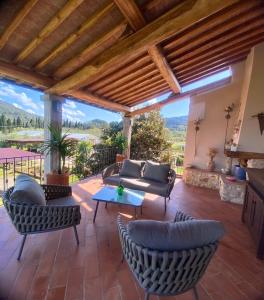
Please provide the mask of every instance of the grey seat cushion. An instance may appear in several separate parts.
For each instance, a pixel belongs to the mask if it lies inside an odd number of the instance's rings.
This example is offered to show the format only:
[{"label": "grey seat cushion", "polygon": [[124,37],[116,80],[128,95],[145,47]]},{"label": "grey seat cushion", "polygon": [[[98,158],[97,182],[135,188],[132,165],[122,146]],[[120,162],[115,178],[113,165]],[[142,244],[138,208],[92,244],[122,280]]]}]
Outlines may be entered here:
[{"label": "grey seat cushion", "polygon": [[67,196],[69,197],[64,197],[51,200],[47,201],[47,205],[52,206],[70,206],[79,205],[79,202],[72,196]]},{"label": "grey seat cushion", "polygon": [[44,191],[40,185],[31,177],[27,175],[23,174],[20,174],[16,179],[15,185],[13,191],[10,196],[10,198],[11,202],[19,204],[38,205],[46,205],[45,195]]},{"label": "grey seat cushion", "polygon": [[139,220],[135,221],[131,221],[128,225],[128,233],[131,239],[137,244],[150,249],[162,251],[168,251],[185,250],[204,246],[215,242],[222,238],[224,234],[224,228],[221,222],[209,220],[194,220],[172,223],[174,222],[164,222],[149,220]]},{"label": "grey seat cushion", "polygon": [[164,197],[167,195],[168,185],[160,182],[149,180],[143,179],[145,178],[140,178],[122,177],[118,175],[114,175],[108,177],[104,179],[104,183],[106,184],[113,185],[117,185],[121,182],[124,187],[131,189],[144,191],[150,193],[157,195],[164,196]]},{"label": "grey seat cushion", "polygon": [[121,176],[138,178],[141,177],[142,167],[143,169],[144,163],[143,161],[131,160],[127,159],[125,160],[124,161],[122,167],[119,174]]},{"label": "grey seat cushion", "polygon": [[168,182],[168,178],[170,167],[170,165],[166,164],[162,164],[150,161],[146,161],[143,174],[143,178],[159,182],[166,183]]}]

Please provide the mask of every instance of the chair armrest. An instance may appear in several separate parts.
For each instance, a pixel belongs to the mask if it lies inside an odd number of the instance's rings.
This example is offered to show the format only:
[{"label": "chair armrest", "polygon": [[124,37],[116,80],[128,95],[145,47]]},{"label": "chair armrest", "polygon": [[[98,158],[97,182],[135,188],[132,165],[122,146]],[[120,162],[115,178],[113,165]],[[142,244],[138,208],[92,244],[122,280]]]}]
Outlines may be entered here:
[{"label": "chair armrest", "polygon": [[196,218],[193,218],[193,217],[186,214],[181,211],[176,211],[175,218],[174,217],[174,222],[178,222],[185,221],[193,220]]},{"label": "chair armrest", "polygon": [[13,224],[16,228],[18,232],[22,234],[29,233],[34,233],[52,231],[61,229],[69,227],[80,224],[81,216],[80,209],[80,205],[66,206],[42,206],[36,205],[32,206],[26,205],[20,205],[8,203],[5,203],[5,206],[11,219]]},{"label": "chair armrest", "polygon": [[46,201],[69,196],[73,195],[72,194],[72,189],[70,186],[54,185],[42,185],[42,188],[44,189],[45,195],[45,199],[48,200]]},{"label": "chair armrest", "polygon": [[119,173],[120,165],[119,163],[115,163],[105,168],[102,172],[102,177],[103,179],[113,175],[116,174],[118,174]]}]

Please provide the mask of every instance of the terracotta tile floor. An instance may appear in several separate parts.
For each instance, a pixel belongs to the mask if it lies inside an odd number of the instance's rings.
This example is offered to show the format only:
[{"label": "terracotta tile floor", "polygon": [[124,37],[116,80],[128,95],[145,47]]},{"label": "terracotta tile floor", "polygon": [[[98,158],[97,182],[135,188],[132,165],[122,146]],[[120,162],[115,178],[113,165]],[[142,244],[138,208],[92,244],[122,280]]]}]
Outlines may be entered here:
[{"label": "terracotta tile floor", "polygon": [[[99,207],[96,223],[92,224],[92,220],[95,204],[90,199],[92,194],[96,192],[102,185],[101,178],[97,177],[80,183],[73,187],[74,194],[81,204],[82,220],[78,227],[80,246],[76,246],[72,229],[56,232],[29,236],[27,240],[21,262],[17,262],[16,258],[21,238],[16,232],[10,222],[3,207],[0,210],[0,299],[8,299],[21,300],[25,299],[72,300],[90,299],[95,300],[132,300],[143,299],[143,293],[134,280],[126,264],[120,264],[120,245],[116,225],[116,218],[119,211],[127,218],[131,218],[134,209],[113,205],[109,205],[106,210],[103,205]],[[144,203],[142,218],[150,218],[158,220],[172,220],[177,208],[196,217],[221,220],[225,225],[227,233],[221,244],[215,257],[198,287],[201,300],[245,300],[257,300],[264,299],[264,262],[256,259],[254,245],[246,227],[240,222],[241,207],[236,205],[221,202],[216,191],[186,186],[179,178],[173,190],[172,199],[168,204],[168,212],[164,216],[163,209],[163,199],[148,194]],[[172,298],[168,297],[162,299],[170,299],[187,300],[192,299],[192,292]],[[151,296],[151,300],[158,300],[158,297]]]}]

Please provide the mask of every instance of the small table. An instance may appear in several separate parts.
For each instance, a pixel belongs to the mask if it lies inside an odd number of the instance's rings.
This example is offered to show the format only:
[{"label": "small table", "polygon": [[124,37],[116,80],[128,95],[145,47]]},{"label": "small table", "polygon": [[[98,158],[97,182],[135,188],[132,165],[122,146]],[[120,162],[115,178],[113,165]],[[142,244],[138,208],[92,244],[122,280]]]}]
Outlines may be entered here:
[{"label": "small table", "polygon": [[107,203],[120,204],[129,205],[134,207],[135,211],[135,218],[137,218],[137,207],[141,207],[141,215],[142,213],[142,206],[145,194],[145,192],[136,190],[129,189],[125,189],[123,193],[124,194],[120,196],[117,194],[116,187],[109,186],[105,186],[95,194],[91,199],[97,201],[96,207],[94,215],[93,222],[95,222],[96,217],[99,204],[99,202],[104,202],[107,207]]}]

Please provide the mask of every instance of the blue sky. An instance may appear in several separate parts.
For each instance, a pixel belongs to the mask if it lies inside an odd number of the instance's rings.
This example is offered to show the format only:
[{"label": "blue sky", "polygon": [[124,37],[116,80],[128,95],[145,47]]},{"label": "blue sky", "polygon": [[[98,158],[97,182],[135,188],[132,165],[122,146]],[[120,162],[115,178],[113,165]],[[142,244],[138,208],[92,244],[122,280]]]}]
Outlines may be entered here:
[{"label": "blue sky", "polygon": [[[28,112],[37,114],[43,116],[44,112],[44,107],[43,102],[41,99],[43,93],[32,89],[27,88],[4,81],[0,81],[0,100],[7,102]],[[66,100],[63,106],[63,117],[73,121],[79,121],[83,122],[88,121],[94,119],[100,119],[104,120],[108,122],[113,121],[120,121],[122,118],[121,114],[112,112],[92,106],[81,103],[74,101]],[[179,101],[172,104],[168,105],[161,110],[161,112],[164,117],[168,117],[179,116],[188,114],[189,100],[187,99],[183,101]],[[160,97],[152,100],[153,103],[164,99],[164,97]]]}]

